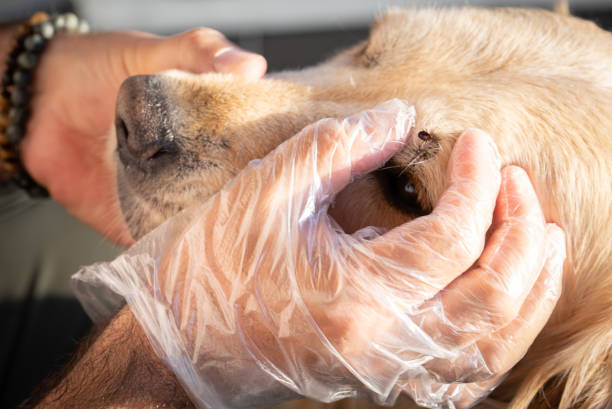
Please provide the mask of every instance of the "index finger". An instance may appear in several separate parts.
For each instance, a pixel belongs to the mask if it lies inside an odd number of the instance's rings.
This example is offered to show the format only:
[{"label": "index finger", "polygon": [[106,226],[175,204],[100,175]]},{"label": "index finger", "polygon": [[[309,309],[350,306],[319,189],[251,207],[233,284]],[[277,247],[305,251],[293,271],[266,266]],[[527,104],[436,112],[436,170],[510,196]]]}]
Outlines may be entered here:
[{"label": "index finger", "polygon": [[371,252],[377,259],[385,259],[387,265],[394,266],[384,280],[399,291],[410,292],[422,299],[430,298],[470,267],[479,257],[484,247],[486,233],[491,224],[495,205],[501,182],[501,160],[495,144],[487,134],[474,128],[464,132],[457,141],[450,158],[448,168],[448,187],[431,214],[421,217],[397,227],[378,238],[369,244]]}]

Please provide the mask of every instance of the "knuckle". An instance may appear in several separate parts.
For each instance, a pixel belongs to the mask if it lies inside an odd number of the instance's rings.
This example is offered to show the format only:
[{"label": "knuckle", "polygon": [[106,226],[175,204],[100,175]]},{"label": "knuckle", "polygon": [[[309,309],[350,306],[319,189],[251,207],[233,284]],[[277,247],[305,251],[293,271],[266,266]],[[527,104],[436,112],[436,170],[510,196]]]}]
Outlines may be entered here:
[{"label": "knuckle", "polygon": [[515,302],[507,297],[504,293],[498,290],[489,298],[487,305],[487,317],[492,328],[499,329],[504,327],[514,320],[518,311],[514,306]]},{"label": "knuckle", "polygon": [[189,31],[183,34],[182,38],[185,44],[190,48],[209,48],[211,44],[221,40],[225,39],[224,35],[218,31],[214,29],[209,28],[201,27]]},{"label": "knuckle", "polygon": [[511,295],[504,284],[490,273],[488,278],[485,277],[486,281],[478,295],[479,300],[484,310],[481,314],[484,318],[484,321],[493,329],[503,328],[514,320],[519,312],[520,306],[517,299]]},{"label": "knuckle", "polygon": [[511,368],[503,357],[506,354],[500,354],[499,351],[489,349],[489,351],[483,351],[483,355],[489,375],[488,377],[491,377],[505,373]]}]

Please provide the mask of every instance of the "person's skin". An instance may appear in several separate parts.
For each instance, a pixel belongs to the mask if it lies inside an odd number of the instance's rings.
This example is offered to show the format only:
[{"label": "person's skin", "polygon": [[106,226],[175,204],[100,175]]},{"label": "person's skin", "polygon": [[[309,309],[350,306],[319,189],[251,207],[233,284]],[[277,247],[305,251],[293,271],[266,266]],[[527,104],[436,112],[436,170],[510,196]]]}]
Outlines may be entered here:
[{"label": "person's skin", "polygon": [[[267,61],[259,55],[241,50],[232,44],[220,33],[212,29],[200,28],[173,37],[165,38],[137,32],[115,32],[81,35],[59,35],[49,43],[35,72],[32,91],[31,112],[26,134],[21,144],[22,160],[26,169],[35,180],[48,189],[52,197],[66,207],[68,211],[112,240],[128,246],[132,241],[120,211],[116,192],[115,167],[112,156],[115,145],[113,134],[116,96],[120,85],[129,75],[149,74],[173,68],[198,73],[214,71],[233,74],[255,79],[265,75]],[[10,49],[14,31],[13,26],[0,30],[0,57],[3,62]]]}]

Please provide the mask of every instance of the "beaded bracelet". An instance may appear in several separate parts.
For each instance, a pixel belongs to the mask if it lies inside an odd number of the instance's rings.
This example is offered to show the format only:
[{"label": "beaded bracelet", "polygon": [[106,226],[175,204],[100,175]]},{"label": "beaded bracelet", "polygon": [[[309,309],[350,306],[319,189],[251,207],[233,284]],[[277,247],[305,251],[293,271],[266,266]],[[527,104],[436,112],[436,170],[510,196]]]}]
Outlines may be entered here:
[{"label": "beaded bracelet", "polygon": [[88,24],[72,13],[61,14],[52,16],[42,12],[33,15],[28,22],[20,25],[13,49],[8,55],[2,80],[0,100],[0,182],[11,181],[28,192],[33,197],[44,197],[49,195],[46,189],[35,182],[27,172],[21,163],[19,145],[26,132],[26,127],[29,116],[30,94],[30,87],[35,69],[48,41],[58,33],[85,32],[89,31]]}]

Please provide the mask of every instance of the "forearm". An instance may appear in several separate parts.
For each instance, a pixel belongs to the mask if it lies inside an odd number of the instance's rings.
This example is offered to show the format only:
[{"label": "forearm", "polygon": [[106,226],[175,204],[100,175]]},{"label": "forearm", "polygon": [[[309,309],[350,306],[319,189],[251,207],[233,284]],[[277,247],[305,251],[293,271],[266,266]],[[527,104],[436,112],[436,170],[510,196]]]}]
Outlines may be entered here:
[{"label": "forearm", "polygon": [[29,402],[26,406],[40,408],[67,408],[71,407],[86,408],[127,408],[183,408],[193,406],[172,372],[155,354],[142,330],[129,309],[125,306],[101,333],[84,346],[86,350],[67,369],[65,376],[48,392],[34,401]]}]

